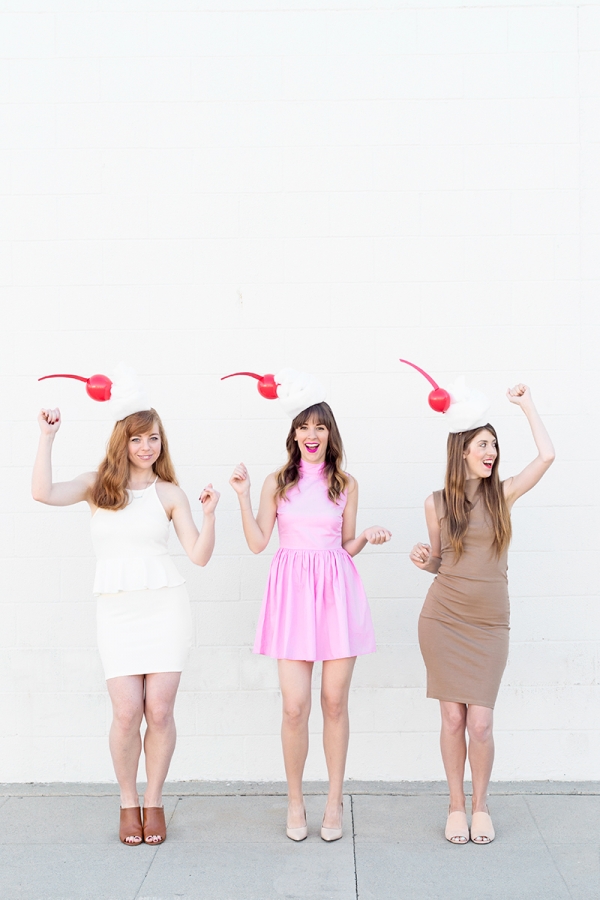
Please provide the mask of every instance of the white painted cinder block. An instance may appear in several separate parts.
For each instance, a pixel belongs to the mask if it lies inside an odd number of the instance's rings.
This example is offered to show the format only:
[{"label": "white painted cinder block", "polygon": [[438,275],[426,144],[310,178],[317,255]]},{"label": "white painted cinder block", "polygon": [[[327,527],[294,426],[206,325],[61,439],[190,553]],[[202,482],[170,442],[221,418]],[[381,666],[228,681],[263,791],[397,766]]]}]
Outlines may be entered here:
[{"label": "white painted cinder block", "polygon": [[[211,480],[222,493],[215,556],[204,570],[190,564],[173,535],[170,547],[191,595],[195,637],[177,701],[178,745],[169,777],[176,779],[283,779],[277,663],[251,651],[275,537],[263,555],[251,555],[243,538],[237,501],[227,483],[232,467],[242,459],[250,470],[255,505],[265,476],[283,462],[288,420],[246,380],[219,381],[232,371],[275,372],[286,364],[314,372],[324,381],[344,438],[348,469],[360,482],[359,529],[376,522],[393,530],[391,544],[366,550],[355,560],[371,602],[378,651],[357,661],[351,693],[350,779],[442,779],[438,703],[425,697],[426,673],[417,642],[417,617],[432,577],[409,564],[411,544],[426,539],[423,499],[444,483],[444,422],[426,407],[427,383],[397,359],[414,359],[445,386],[462,373],[488,393],[501,442],[503,478],[525,466],[535,451],[526,423],[503,395],[519,379],[530,384],[559,454],[550,474],[516,506],[509,572],[512,618],[510,658],[496,708],[496,779],[598,779],[599,663],[597,425],[600,193],[599,117],[600,15],[598,5],[515,3],[362,4],[273,1],[264,9],[208,9],[206,4],[72,10],[50,0],[43,7],[7,0],[0,15],[0,279],[4,292],[0,373],[6,438],[0,444],[3,489],[0,517],[0,709],[3,781],[114,781],[107,741],[111,712],[95,641],[94,566],[87,508],[49,509],[33,502],[28,489],[40,406],[60,405],[64,422],[53,452],[57,480],[96,468],[111,428],[106,414],[75,382],[36,381],[49,372],[108,373],[121,358],[136,366],[165,422],[180,482],[200,522],[199,492]],[[307,778],[324,779],[319,663],[314,671]]]}]

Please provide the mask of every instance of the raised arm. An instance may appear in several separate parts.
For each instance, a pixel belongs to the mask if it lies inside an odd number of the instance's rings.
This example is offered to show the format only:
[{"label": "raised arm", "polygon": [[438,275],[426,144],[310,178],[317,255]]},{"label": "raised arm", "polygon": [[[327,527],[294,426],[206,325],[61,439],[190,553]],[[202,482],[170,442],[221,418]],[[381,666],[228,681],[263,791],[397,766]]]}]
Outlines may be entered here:
[{"label": "raised arm", "polygon": [[264,482],[261,494],[258,513],[255,517],[252,511],[249,474],[244,464],[240,463],[234,470],[229,482],[238,495],[242,517],[242,522],[244,533],[249,549],[256,554],[262,552],[267,546],[271,537],[276,518],[277,508],[275,497],[277,483],[275,474],[270,474]]},{"label": "raised arm", "polygon": [[34,500],[53,506],[66,506],[88,500],[90,491],[95,479],[95,473],[85,473],[70,481],[54,483],[52,477],[52,462],[51,457],[53,442],[61,423],[60,413],[59,409],[42,409],[37,417],[41,433],[32,476],[32,495]]},{"label": "raised arm", "polygon": [[346,492],[347,500],[343,515],[342,528],[342,546],[352,557],[358,554],[368,543],[375,544],[382,544],[390,540],[392,536],[390,531],[381,526],[373,526],[366,528],[357,538],[355,535],[358,504],[358,484],[353,477],[349,476],[350,481]]},{"label": "raised arm", "polygon": [[504,494],[510,507],[521,496],[533,488],[540,480],[555,459],[554,447],[547,431],[535,407],[529,388],[523,384],[518,384],[507,391],[507,396],[510,402],[520,406],[528,420],[538,452],[537,457],[519,473],[503,482]]},{"label": "raised arm", "polygon": [[418,543],[413,547],[410,553],[410,559],[420,569],[436,574],[441,564],[441,534],[440,525],[435,508],[433,495],[429,495],[425,502],[425,514],[430,544]]},{"label": "raised arm", "polygon": [[202,567],[207,564],[213,553],[215,541],[215,511],[220,495],[210,484],[205,487],[199,498],[202,503],[203,515],[203,522],[200,531],[196,527],[187,496],[182,489],[175,485],[165,482],[158,482],[157,487],[157,493],[168,515],[173,523],[177,536],[188,557],[193,563]]}]

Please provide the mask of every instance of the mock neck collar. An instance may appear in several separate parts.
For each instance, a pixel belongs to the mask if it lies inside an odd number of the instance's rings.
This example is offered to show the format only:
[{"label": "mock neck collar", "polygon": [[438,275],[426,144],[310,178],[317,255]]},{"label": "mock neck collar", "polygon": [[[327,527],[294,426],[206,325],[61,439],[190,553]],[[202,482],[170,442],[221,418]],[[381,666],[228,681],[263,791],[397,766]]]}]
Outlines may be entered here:
[{"label": "mock neck collar", "polygon": [[301,459],[299,465],[299,469],[303,477],[310,476],[320,476],[324,470],[325,464],[324,462],[318,463],[308,463]]},{"label": "mock neck collar", "polygon": [[472,501],[476,493],[480,486],[482,479],[478,478],[471,479],[467,479],[465,482],[465,494],[468,500]]}]

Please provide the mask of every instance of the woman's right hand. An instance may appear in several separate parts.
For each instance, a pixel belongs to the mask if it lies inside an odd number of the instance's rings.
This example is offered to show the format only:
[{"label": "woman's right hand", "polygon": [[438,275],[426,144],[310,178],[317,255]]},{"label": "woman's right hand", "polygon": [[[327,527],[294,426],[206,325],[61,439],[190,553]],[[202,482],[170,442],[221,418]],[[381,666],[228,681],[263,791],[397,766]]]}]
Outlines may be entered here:
[{"label": "woman's right hand", "polygon": [[422,543],[417,543],[412,549],[410,553],[410,559],[419,569],[424,569],[428,562],[431,554],[431,549],[430,545]]},{"label": "woman's right hand", "polygon": [[43,435],[54,435],[59,430],[61,422],[60,411],[57,407],[54,409],[41,409],[38,415],[38,424]]},{"label": "woman's right hand", "polygon": [[229,483],[238,495],[238,496],[249,495],[250,491],[250,480],[248,472],[244,464],[240,463],[235,469],[229,481]]}]

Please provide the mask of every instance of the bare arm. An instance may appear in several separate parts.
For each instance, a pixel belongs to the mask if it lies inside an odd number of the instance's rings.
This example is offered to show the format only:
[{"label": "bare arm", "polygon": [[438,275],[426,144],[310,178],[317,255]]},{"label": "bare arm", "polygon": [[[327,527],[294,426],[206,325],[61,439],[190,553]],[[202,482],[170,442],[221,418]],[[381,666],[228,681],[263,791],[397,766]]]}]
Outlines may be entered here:
[{"label": "bare arm", "polygon": [[507,396],[510,402],[520,406],[528,420],[538,452],[537,457],[522,470],[519,474],[508,479],[503,484],[504,494],[510,507],[518,498],[530,490],[538,483],[555,459],[555,451],[549,435],[535,407],[529,388],[523,384],[519,384],[507,391]]},{"label": "bare arm", "polygon": [[96,473],[85,473],[70,481],[54,483],[52,477],[52,463],[51,456],[54,438],[61,425],[60,413],[59,409],[42,409],[37,417],[41,432],[39,444],[32,475],[32,495],[35,500],[53,506],[67,506],[83,501],[89,501],[89,492],[95,481]]},{"label": "bare arm", "polygon": [[441,560],[441,534],[440,525],[435,508],[433,495],[429,495],[425,502],[425,514],[430,544],[419,543],[414,546],[410,554],[410,559],[418,568],[435,573],[439,567]]},{"label": "bare arm", "polygon": [[249,548],[255,554],[262,552],[267,546],[271,537],[275,523],[277,510],[275,495],[277,487],[276,475],[272,473],[266,479],[262,488],[258,513],[255,517],[252,511],[249,474],[245,466],[242,462],[235,468],[229,483],[237,493],[241,511],[244,534]]},{"label": "bare arm", "polygon": [[357,537],[355,536],[356,530],[356,521],[358,505],[358,484],[353,477],[349,476],[350,481],[347,490],[347,502],[343,513],[342,528],[342,546],[352,557],[357,555],[368,543],[375,544],[383,544],[391,539],[391,532],[380,526],[372,526],[366,529]]},{"label": "bare arm", "polygon": [[157,493],[164,507],[167,514],[172,520],[177,536],[188,557],[193,563],[202,567],[207,564],[213,553],[215,541],[215,510],[220,496],[218,492],[213,489],[212,484],[207,485],[200,495],[200,499],[203,505],[203,522],[200,532],[196,527],[187,496],[178,486],[161,481],[157,486]]}]

